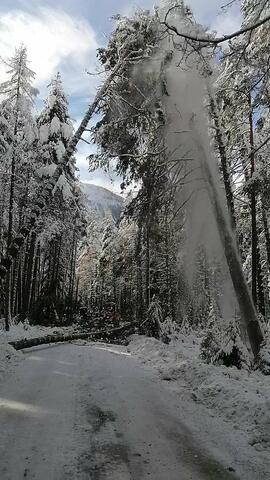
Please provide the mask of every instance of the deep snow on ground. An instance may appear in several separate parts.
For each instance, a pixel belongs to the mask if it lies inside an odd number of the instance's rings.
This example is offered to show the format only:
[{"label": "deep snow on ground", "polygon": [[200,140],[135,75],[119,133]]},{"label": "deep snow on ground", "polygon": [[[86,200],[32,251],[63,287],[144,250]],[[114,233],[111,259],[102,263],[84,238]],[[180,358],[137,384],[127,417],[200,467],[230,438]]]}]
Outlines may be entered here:
[{"label": "deep snow on ground", "polygon": [[[161,378],[168,383],[168,387],[176,392],[180,397],[187,394],[194,403],[194,408],[199,404],[206,406],[212,414],[224,420],[230,424],[232,429],[237,430],[245,436],[247,443],[253,447],[254,454],[261,452],[261,462],[270,462],[270,377],[254,371],[240,370],[234,367],[230,368],[206,364],[200,358],[200,339],[193,335],[180,335],[168,345],[162,343],[156,339],[135,335],[131,336],[128,351],[135,355],[145,364],[155,369]],[[269,464],[269,476],[270,474],[270,463]]]}]

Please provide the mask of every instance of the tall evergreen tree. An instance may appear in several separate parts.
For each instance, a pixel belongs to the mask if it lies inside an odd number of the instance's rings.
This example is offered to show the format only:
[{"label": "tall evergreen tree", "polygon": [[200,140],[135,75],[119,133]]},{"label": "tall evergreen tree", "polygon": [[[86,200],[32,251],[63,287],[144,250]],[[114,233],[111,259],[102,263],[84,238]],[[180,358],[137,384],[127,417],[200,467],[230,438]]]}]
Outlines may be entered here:
[{"label": "tall evergreen tree", "polygon": [[[10,177],[9,181],[8,204],[7,237],[6,248],[10,247],[13,235],[17,230],[23,215],[23,211],[26,207],[27,201],[17,205],[15,202],[16,190],[20,189],[20,196],[28,197],[27,187],[29,178],[32,174],[33,165],[31,165],[32,149],[35,134],[34,121],[32,115],[33,100],[37,92],[32,86],[35,75],[28,65],[26,47],[22,46],[15,51],[15,55],[5,62],[8,71],[9,79],[0,85],[0,94],[4,97],[2,107],[6,110],[12,111],[8,119],[9,125],[9,129],[12,133],[12,142],[9,151],[9,161],[8,173]],[[6,305],[5,309],[6,327],[8,331],[12,310],[12,272],[10,268],[6,283]],[[30,173],[28,166],[30,163]],[[17,180],[21,177],[21,181]],[[21,187],[23,184],[23,192]]]},{"label": "tall evergreen tree", "polygon": [[75,159],[73,155],[68,162],[61,163],[68,144],[73,134],[73,125],[68,110],[68,101],[63,89],[59,72],[49,85],[50,91],[43,110],[37,119],[40,147],[41,165],[37,171],[40,183],[48,183],[59,165],[62,165],[62,172],[54,188],[52,199],[46,210],[46,217],[42,217],[39,227],[40,231],[41,261],[43,274],[41,292],[43,298],[42,302],[51,302],[53,311],[48,313],[48,317],[54,317],[57,310],[57,304],[61,304],[61,311],[63,311],[65,302],[72,303],[75,285],[75,271],[78,239],[82,228],[82,222],[79,185],[75,175]]}]

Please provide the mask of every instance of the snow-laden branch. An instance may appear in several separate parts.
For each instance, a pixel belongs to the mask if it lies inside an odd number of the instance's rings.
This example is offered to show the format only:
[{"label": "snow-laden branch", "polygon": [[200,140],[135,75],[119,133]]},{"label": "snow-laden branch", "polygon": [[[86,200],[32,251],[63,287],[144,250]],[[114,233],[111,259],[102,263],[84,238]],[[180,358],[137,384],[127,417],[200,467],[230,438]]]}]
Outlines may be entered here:
[{"label": "snow-laden branch", "polygon": [[183,38],[187,40],[194,41],[199,43],[217,45],[242,35],[246,33],[254,30],[261,26],[270,20],[270,15],[268,15],[264,18],[259,20],[252,24],[242,28],[230,34],[219,37],[214,38],[210,36],[202,37],[186,33],[180,32],[175,26],[168,23],[168,17],[172,10],[176,8],[175,6],[170,8],[166,14],[163,22],[160,22],[164,25],[171,31],[175,33],[178,36]]}]

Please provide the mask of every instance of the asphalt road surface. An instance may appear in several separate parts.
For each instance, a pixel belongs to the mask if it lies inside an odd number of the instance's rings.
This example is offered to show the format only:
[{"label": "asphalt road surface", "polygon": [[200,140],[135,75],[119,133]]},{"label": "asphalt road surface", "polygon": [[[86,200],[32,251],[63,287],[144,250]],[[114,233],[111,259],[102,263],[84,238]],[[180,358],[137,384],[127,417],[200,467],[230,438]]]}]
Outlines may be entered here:
[{"label": "asphalt road surface", "polygon": [[[87,479],[102,480],[229,480],[241,478],[231,465],[239,457],[230,444],[224,445],[225,441],[211,422],[203,428],[194,401],[181,403],[165,384],[128,354],[124,347],[116,347],[99,344],[58,344],[24,351],[25,359],[16,368],[15,372],[0,385],[0,480],[57,480],[68,479],[83,480]],[[254,472],[244,478],[254,478]]]}]

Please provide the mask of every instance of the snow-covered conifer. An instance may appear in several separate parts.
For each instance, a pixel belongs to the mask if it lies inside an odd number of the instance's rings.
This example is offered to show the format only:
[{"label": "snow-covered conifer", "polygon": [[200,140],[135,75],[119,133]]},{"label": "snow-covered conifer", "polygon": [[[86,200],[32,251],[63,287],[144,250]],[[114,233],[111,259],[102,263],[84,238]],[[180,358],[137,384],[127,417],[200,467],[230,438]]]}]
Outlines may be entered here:
[{"label": "snow-covered conifer", "polygon": [[[56,169],[61,163],[68,143],[73,133],[73,125],[68,110],[68,101],[63,89],[61,77],[58,72],[49,85],[50,91],[43,110],[38,118],[39,139],[41,146],[41,156],[43,161],[43,165],[38,172],[41,178],[48,179],[52,176]],[[73,156],[66,165],[66,162],[62,166],[63,169],[53,193],[61,191],[64,201],[71,200],[74,194],[75,172],[75,161]]]}]

